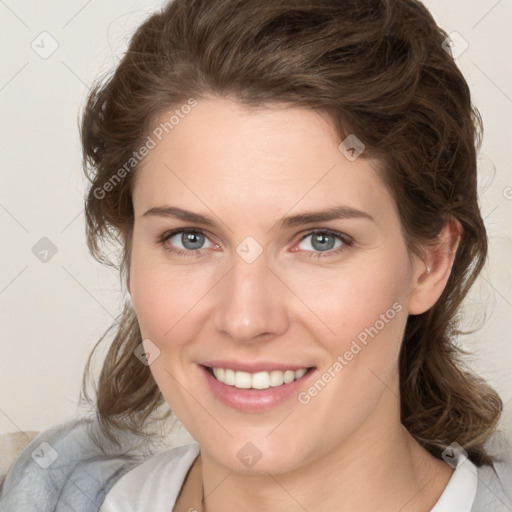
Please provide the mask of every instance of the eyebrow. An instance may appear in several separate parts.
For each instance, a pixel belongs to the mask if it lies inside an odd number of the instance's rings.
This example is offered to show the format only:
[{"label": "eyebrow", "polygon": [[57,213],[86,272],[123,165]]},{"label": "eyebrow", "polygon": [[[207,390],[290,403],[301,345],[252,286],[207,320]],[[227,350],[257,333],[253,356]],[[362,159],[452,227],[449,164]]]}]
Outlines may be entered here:
[{"label": "eyebrow", "polygon": [[[276,224],[278,228],[290,228],[306,224],[330,221],[340,219],[366,219],[375,222],[374,218],[366,212],[347,206],[338,206],[318,211],[312,211],[299,213],[295,215],[282,218]],[[185,221],[204,225],[213,228],[220,228],[220,224],[212,218],[202,214],[189,211],[173,206],[159,206],[148,209],[142,217],[153,216],[169,218],[174,218]]]}]

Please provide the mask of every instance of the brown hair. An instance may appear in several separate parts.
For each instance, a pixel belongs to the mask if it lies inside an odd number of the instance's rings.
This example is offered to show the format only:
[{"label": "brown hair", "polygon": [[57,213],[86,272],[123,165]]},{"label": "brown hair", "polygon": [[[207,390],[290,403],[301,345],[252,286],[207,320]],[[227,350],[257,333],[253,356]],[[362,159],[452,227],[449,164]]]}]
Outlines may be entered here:
[{"label": "brown hair", "polygon": [[[407,243],[414,252],[424,243],[433,242],[447,219],[457,218],[463,230],[450,277],[441,297],[429,311],[408,318],[399,361],[402,423],[422,446],[438,458],[451,442],[458,442],[476,465],[489,464],[493,459],[483,446],[496,427],[503,405],[497,393],[463,365],[460,348],[453,343],[459,332],[458,308],[486,261],[487,238],[477,199],[477,151],[481,144],[482,124],[478,111],[472,106],[468,85],[443,43],[447,36],[420,1],[411,0],[174,0],[146,20],[137,30],[113,75],[96,83],[88,98],[81,125],[85,172],[91,183],[85,205],[88,248],[98,261],[119,268],[121,279],[128,277],[133,219],[131,190],[138,165],[132,159],[161,115],[196,98],[219,97],[231,99],[251,108],[280,103],[324,111],[334,123],[341,140],[353,132],[367,147],[362,155],[382,158],[382,176],[395,197]],[[115,429],[143,433],[151,414],[165,402],[148,367],[133,355],[142,338],[131,303],[125,303],[111,346],[103,364],[96,391],[97,416],[107,436],[115,442]],[[101,244],[112,242],[123,248],[119,263],[111,262]],[[83,391],[88,401],[86,384],[92,353],[84,372]]]}]

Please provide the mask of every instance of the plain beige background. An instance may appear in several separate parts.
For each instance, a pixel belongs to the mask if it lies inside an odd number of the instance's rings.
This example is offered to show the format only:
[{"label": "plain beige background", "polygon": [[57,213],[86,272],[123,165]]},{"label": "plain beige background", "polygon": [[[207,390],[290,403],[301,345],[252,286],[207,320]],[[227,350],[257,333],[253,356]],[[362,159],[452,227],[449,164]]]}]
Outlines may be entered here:
[{"label": "plain beige background", "polygon": [[[115,271],[100,266],[89,255],[85,244],[83,206],[85,183],[82,173],[77,118],[92,80],[113,67],[126,46],[131,31],[147,15],[161,6],[161,2],[112,0],[108,2],[51,0],[44,2],[8,0],[0,3],[0,44],[2,49],[0,69],[1,147],[0,221],[2,238],[0,256],[0,329],[1,343],[0,432],[47,429],[76,412],[84,364],[94,344],[120,311],[123,295]],[[512,242],[510,225],[512,220],[512,172],[510,163],[512,103],[512,70],[510,64],[512,4],[509,0],[427,0],[426,4],[440,25],[454,37],[457,62],[468,81],[485,124],[485,136],[480,158],[480,183],[481,205],[490,237],[490,257],[486,268],[466,303],[465,325],[469,328],[484,325],[478,332],[460,339],[460,344],[475,353],[468,363],[495,386],[506,403],[502,426],[512,433],[512,346],[510,334],[512,323]],[[50,252],[41,257],[41,248]]]}]

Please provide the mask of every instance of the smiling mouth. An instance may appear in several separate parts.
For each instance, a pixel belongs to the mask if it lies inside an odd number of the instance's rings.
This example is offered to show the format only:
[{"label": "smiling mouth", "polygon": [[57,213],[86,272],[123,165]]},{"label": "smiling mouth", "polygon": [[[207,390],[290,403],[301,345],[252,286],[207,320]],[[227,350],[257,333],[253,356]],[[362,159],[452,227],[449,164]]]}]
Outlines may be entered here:
[{"label": "smiling mouth", "polygon": [[205,366],[209,373],[218,381],[226,385],[241,389],[249,389],[264,390],[273,387],[285,386],[290,383],[303,378],[306,374],[314,369],[314,367],[304,368],[297,370],[288,370],[284,371],[278,370],[251,373],[222,368],[213,368]]}]

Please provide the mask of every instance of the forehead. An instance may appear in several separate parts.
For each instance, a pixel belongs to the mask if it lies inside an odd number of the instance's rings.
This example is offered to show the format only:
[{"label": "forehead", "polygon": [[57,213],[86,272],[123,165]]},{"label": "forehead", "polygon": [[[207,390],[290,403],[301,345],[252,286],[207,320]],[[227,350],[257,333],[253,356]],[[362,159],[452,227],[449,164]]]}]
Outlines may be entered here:
[{"label": "forehead", "polygon": [[164,125],[173,112],[164,114],[159,121],[167,130],[160,134],[161,141],[153,135],[156,143],[137,172],[133,191],[134,207],[139,210],[168,202],[184,206],[194,203],[204,211],[204,203],[244,206],[247,210],[260,211],[262,207],[291,209],[299,201],[301,207],[344,205],[373,209],[383,202],[393,200],[378,175],[378,161],[360,157],[353,161],[348,160],[338,149],[340,142],[332,124],[326,116],[310,109],[273,106],[269,108],[249,109],[228,100],[203,99],[174,125]]}]

